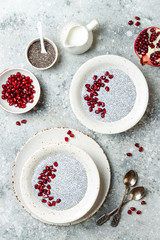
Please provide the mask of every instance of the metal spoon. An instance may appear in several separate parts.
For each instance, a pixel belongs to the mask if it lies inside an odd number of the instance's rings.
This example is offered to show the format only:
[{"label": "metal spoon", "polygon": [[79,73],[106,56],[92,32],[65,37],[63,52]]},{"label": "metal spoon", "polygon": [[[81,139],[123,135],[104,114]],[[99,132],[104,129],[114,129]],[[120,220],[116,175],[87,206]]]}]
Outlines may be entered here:
[{"label": "metal spoon", "polygon": [[[140,186],[141,187],[136,187],[132,189],[129,193],[129,196],[127,200],[123,202],[123,205],[121,206],[123,206],[130,201],[134,200],[137,201],[142,199],[145,195],[145,191],[144,187]],[[103,225],[104,223],[108,221],[113,214],[117,212],[118,208],[115,208],[115,209],[111,211],[111,212],[107,214],[103,214],[100,218],[97,219],[96,224],[99,226]]]},{"label": "metal spoon", "polygon": [[38,22],[37,25],[38,30],[40,39],[41,49],[41,53],[47,54],[47,52],[44,45],[44,41],[42,31],[42,27],[41,22]]},{"label": "metal spoon", "polygon": [[116,214],[113,217],[112,222],[111,220],[111,225],[112,227],[116,227],[118,225],[121,215],[121,210],[123,203],[124,200],[130,187],[135,185],[137,181],[137,177],[138,179],[136,172],[133,170],[129,170],[131,171],[127,172],[123,179],[123,181],[126,187],[125,186],[125,191],[120,205],[118,209]]}]

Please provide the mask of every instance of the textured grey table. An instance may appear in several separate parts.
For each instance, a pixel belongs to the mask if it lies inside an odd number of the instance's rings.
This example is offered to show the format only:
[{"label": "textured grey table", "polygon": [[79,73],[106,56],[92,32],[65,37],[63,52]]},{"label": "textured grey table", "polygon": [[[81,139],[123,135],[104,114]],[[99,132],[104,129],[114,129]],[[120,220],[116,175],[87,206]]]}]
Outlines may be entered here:
[{"label": "textured grey table", "polygon": [[[10,67],[18,66],[27,68],[35,73],[39,80],[42,88],[42,96],[40,102],[33,111],[20,116],[12,115],[0,109],[0,162],[1,166],[0,181],[0,240],[52,239],[69,240],[78,239],[87,240],[104,239],[108,240],[123,239],[133,239],[158,240],[160,231],[160,197],[160,162],[159,155],[160,129],[159,125],[160,109],[159,105],[160,101],[160,78],[159,80],[160,69],[148,66],[141,67],[133,49],[134,40],[141,29],[154,25],[159,26],[160,21],[159,16],[160,0],[151,1],[133,0],[110,1],[106,0],[78,0],[80,1],[66,0],[53,1],[49,0],[28,0],[24,1],[20,0],[11,1],[7,0],[0,0],[0,71]],[[112,181],[110,191],[105,203],[95,216],[81,224],[69,227],[58,227],[46,225],[34,219],[23,210],[17,201],[13,193],[11,182],[11,172],[13,161],[18,150],[25,141],[38,131],[57,126],[69,126],[80,130],[88,134],[96,140],[104,149],[110,161],[112,172]],[[107,136],[90,131],[80,124],[73,114],[69,101],[69,89],[72,78],[77,69],[87,60],[95,56],[104,54],[115,54],[126,57],[133,62],[141,69],[147,80],[150,92],[150,99],[148,108],[146,114],[138,124],[130,130],[122,134]],[[141,207],[140,202],[132,203],[125,207],[122,213],[122,218],[119,226],[115,229],[110,227],[108,223],[99,228],[95,224],[96,218],[102,214],[105,210],[110,211],[119,204],[124,187],[122,183],[122,177],[125,172],[131,168],[135,169],[139,175],[139,184],[144,185],[147,189],[147,197],[146,195],[147,206]],[[96,17],[100,23],[100,28],[95,34],[95,40],[92,49],[88,52],[80,56],[74,56],[64,51],[60,43],[59,35],[62,28],[66,23],[75,20],[82,21],[86,24]],[[61,57],[55,67],[50,70],[42,72],[36,71],[27,64],[24,53],[27,43],[32,39],[37,37],[36,24],[39,19],[43,22],[45,36],[53,40],[58,46]],[[139,28],[128,26],[127,21],[133,18],[137,15],[142,18],[142,24]],[[130,217],[127,213],[128,207],[135,206],[143,211],[141,216],[134,214]],[[134,142],[140,142],[146,150],[141,154],[136,151],[134,147]],[[16,126],[15,122],[24,118],[28,120],[27,124],[20,127]],[[134,157],[126,159],[125,153],[134,150]]]}]

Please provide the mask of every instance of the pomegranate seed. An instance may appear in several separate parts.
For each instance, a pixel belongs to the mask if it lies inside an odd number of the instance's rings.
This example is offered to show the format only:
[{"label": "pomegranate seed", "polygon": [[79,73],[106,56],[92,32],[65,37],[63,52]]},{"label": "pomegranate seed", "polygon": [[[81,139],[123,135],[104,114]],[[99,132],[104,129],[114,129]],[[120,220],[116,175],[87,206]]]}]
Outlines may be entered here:
[{"label": "pomegranate seed", "polygon": [[50,199],[48,200],[53,200],[55,198],[52,196],[48,198]]},{"label": "pomegranate seed", "polygon": [[132,211],[130,210],[128,210],[128,214],[131,215],[132,213]]},{"label": "pomegranate seed", "polygon": [[127,153],[126,155],[130,157],[131,155],[132,157],[132,153]]},{"label": "pomegranate seed", "polygon": [[20,126],[22,124],[18,121],[17,120],[16,125]]},{"label": "pomegranate seed", "polygon": [[49,185],[46,186],[48,187],[46,188],[51,189],[51,186]]},{"label": "pomegranate seed", "polygon": [[58,171],[57,170],[53,168],[52,171],[54,172]]},{"label": "pomegranate seed", "polygon": [[99,111],[97,110],[94,112],[97,114],[99,114]]},{"label": "pomegranate seed", "polygon": [[49,200],[48,202],[48,206],[51,207],[52,205],[52,204]]},{"label": "pomegranate seed", "polygon": [[57,167],[58,167],[58,163],[56,162],[54,162],[54,166]]},{"label": "pomegranate seed", "polygon": [[140,20],[140,17],[136,16],[135,17],[136,20]]},{"label": "pomegranate seed", "polygon": [[47,190],[47,195],[50,195],[51,191],[50,193],[50,190]]},{"label": "pomegranate seed", "polygon": [[56,204],[56,202],[54,200],[52,203],[52,206],[55,206]]},{"label": "pomegranate seed", "polygon": [[69,135],[72,133],[70,129],[67,133]]},{"label": "pomegranate seed", "polygon": [[107,87],[104,89],[108,92],[109,91],[109,87]]},{"label": "pomegranate seed", "polygon": [[141,215],[141,211],[139,209],[136,213],[139,215],[140,213]]},{"label": "pomegranate seed", "polygon": [[108,76],[109,74],[108,70],[105,74],[105,76]]},{"label": "pomegranate seed", "polygon": [[127,23],[130,25],[133,25],[134,22],[131,20]]},{"label": "pomegranate seed", "polygon": [[132,211],[136,211],[136,208],[134,207],[130,207],[130,208]]},{"label": "pomegranate seed", "polygon": [[90,87],[90,84],[86,84],[85,87],[88,88]]},{"label": "pomegranate seed", "polygon": [[48,201],[45,199],[40,200],[44,203],[46,203]]},{"label": "pomegranate seed", "polygon": [[70,137],[74,138],[72,137],[76,136],[72,133],[70,135]]},{"label": "pomegranate seed", "polygon": [[43,194],[42,193],[38,193],[38,196],[43,196]]},{"label": "pomegranate seed", "polygon": [[26,121],[25,119],[21,121],[21,123],[26,124],[27,123],[27,119]]},{"label": "pomegranate seed", "polygon": [[143,150],[143,147],[139,147],[139,152],[143,152],[144,148]]},{"label": "pomegranate seed", "polygon": [[38,189],[38,184],[35,184],[34,188],[37,189]]},{"label": "pomegranate seed", "polygon": [[104,118],[105,116],[105,114],[103,113],[101,113],[101,117]]},{"label": "pomegranate seed", "polygon": [[135,26],[139,26],[141,23],[140,22],[136,22],[135,25]]},{"label": "pomegranate seed", "polygon": [[139,147],[139,143],[136,143],[135,145],[138,149]]},{"label": "pomegranate seed", "polygon": [[147,202],[143,201],[142,200],[141,205],[146,205],[146,203]]},{"label": "pomegranate seed", "polygon": [[103,82],[108,83],[109,83],[109,80],[107,79]]},{"label": "pomegranate seed", "polygon": [[98,78],[97,75],[94,75],[93,78],[95,80]]},{"label": "pomegranate seed", "polygon": [[65,137],[65,141],[68,142],[69,140],[69,138],[67,137]]},{"label": "pomegranate seed", "polygon": [[109,75],[109,77],[111,80],[114,76],[115,75]]},{"label": "pomegranate seed", "polygon": [[56,203],[60,203],[61,201],[61,199],[57,199],[56,202]]},{"label": "pomegranate seed", "polygon": [[56,177],[56,175],[54,173],[51,177],[52,179]]}]

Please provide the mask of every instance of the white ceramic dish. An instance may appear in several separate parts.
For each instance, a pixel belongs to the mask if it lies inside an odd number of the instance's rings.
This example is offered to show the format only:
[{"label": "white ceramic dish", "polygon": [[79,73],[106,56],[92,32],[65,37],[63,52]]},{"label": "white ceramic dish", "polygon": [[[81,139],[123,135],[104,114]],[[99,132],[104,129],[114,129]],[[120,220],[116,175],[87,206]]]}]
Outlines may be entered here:
[{"label": "white ceramic dish", "polygon": [[[43,219],[39,219],[37,215],[31,212],[23,200],[22,197],[20,185],[20,176],[24,165],[30,156],[34,154],[39,149],[51,144],[64,144],[64,138],[67,134],[68,128],[53,128],[55,129],[50,129],[42,131],[36,134],[25,143],[22,147],[18,153],[14,162],[12,176],[13,189],[17,199],[25,210],[32,216],[37,219],[48,224],[52,224],[55,225],[55,223]],[[92,159],[96,165],[99,173],[100,179],[100,187],[99,194],[92,208],[82,217],[72,222],[64,223],[58,225],[69,225],[76,224],[88,219],[96,213],[106,199],[109,190],[111,175],[110,168],[108,160],[101,147],[91,138],[85,134],[77,130],[70,129],[75,135],[75,137],[70,139],[70,143],[86,152]]]},{"label": "white ceramic dish", "polygon": [[[88,128],[94,131],[105,134],[113,134],[123,132],[131,128],[141,119],[145,112],[147,107],[148,102],[149,94],[147,83],[141,71],[130,61],[122,57],[114,55],[102,55],[104,56],[99,56],[91,59],[84,63],[78,70],[74,76],[71,84],[70,91],[70,100],[73,111],[80,122]],[[128,75],[133,82],[135,86],[136,90],[136,99],[133,107],[131,111],[126,116],[121,119],[117,121],[111,122],[105,122],[99,121],[90,116],[85,110],[82,103],[81,97],[81,93],[84,81],[86,80],[87,76],[102,68],[117,69],[121,70]]]},{"label": "white ceramic dish", "polygon": [[34,88],[36,92],[34,95],[34,99],[33,103],[27,103],[26,108],[19,108],[14,106],[9,106],[8,102],[0,97],[0,107],[4,110],[10,113],[16,114],[20,114],[25,113],[29,111],[38,103],[40,96],[40,91],[41,93],[40,86],[38,79],[37,79],[34,74],[27,70],[22,68],[10,68],[8,69],[7,69],[0,74],[0,95],[2,91],[2,85],[6,83],[7,80],[10,75],[15,74],[18,72],[26,76],[29,76],[33,81],[32,85],[33,84],[35,88]]},{"label": "white ceramic dish", "polygon": [[[71,144],[53,144],[44,147],[35,152],[27,161],[24,165],[21,173],[20,184],[21,191],[23,200],[32,213],[36,215],[39,219],[43,219],[44,221],[48,221],[57,224],[62,224],[74,221],[80,218],[86,214],[91,208],[95,202],[99,192],[100,185],[100,181],[99,174],[97,168],[95,164],[87,153]],[[40,202],[38,200],[33,191],[31,181],[33,174],[34,170],[38,163],[39,163],[49,156],[55,155],[56,154],[63,154],[71,156],[79,162],[83,166],[87,176],[87,189],[85,194],[81,201],[70,209],[58,211],[54,210],[54,207],[50,208],[47,207]]]},{"label": "white ceramic dish", "polygon": [[28,58],[28,51],[30,46],[36,41],[41,40],[38,38],[35,39],[33,39],[28,45],[25,52],[26,58],[28,62],[31,66],[37,70],[46,70],[50,68],[56,63],[58,56],[58,51],[57,47],[54,42],[47,38],[44,38],[44,40],[48,41],[53,47],[55,51],[55,55],[56,53],[54,61],[52,62],[53,63],[48,66],[49,67],[42,68],[38,68],[31,64],[31,63]]}]

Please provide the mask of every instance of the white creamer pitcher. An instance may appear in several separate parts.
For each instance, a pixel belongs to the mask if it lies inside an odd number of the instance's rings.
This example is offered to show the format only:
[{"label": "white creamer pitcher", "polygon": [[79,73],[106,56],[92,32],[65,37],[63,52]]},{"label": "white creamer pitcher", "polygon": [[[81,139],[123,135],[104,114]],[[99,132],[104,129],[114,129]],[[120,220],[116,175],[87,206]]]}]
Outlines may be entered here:
[{"label": "white creamer pitcher", "polygon": [[61,37],[61,41],[65,49],[73,54],[81,54],[85,52],[91,47],[93,40],[93,35],[92,31],[98,27],[98,25],[99,25],[97,20],[94,20],[85,26],[79,23],[70,23],[65,26],[62,31]]}]

